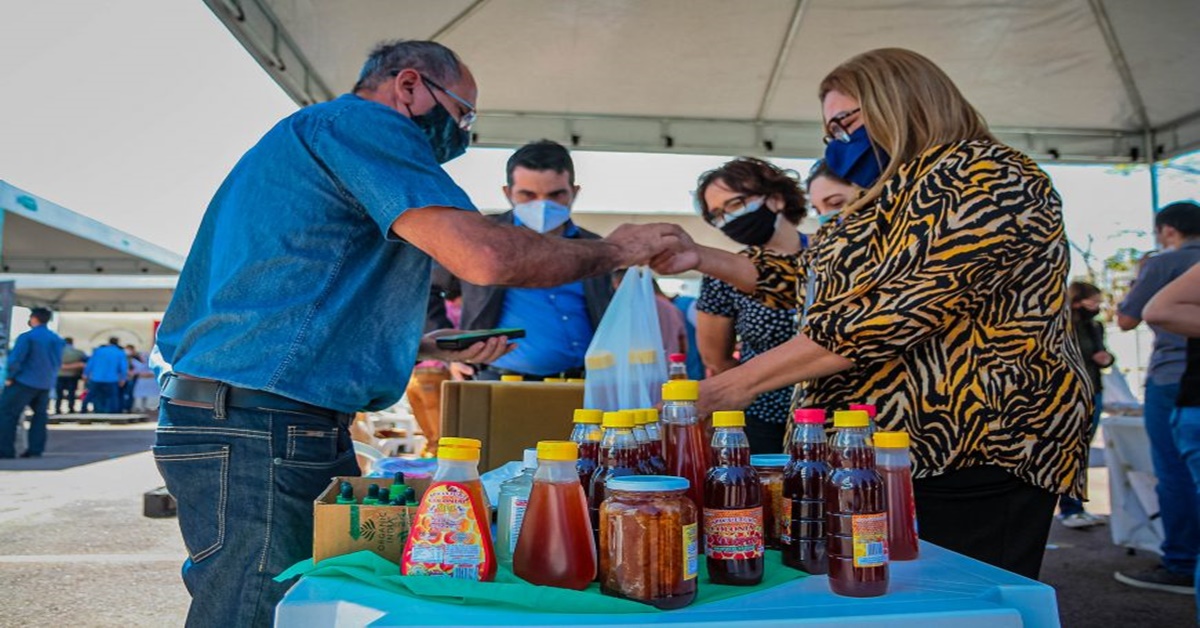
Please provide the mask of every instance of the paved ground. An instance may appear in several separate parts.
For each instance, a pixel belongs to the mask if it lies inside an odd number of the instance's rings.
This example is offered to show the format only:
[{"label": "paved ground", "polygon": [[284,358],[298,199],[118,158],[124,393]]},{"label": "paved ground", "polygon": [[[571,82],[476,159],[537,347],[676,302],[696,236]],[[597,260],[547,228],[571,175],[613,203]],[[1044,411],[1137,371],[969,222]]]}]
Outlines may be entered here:
[{"label": "paved ground", "polygon": [[[142,493],[162,484],[148,449],[154,436],[151,423],[125,426],[52,426],[47,456],[41,460],[6,461],[0,469],[0,627],[75,626],[165,627],[182,625],[188,602],[178,571],[184,552],[175,519],[147,519],[142,516]],[[1112,546],[1106,526],[1085,531],[1068,530],[1055,523],[1042,579],[1057,588],[1063,625],[1067,628],[1153,627],[1160,628],[1195,625],[1195,608],[1191,597],[1136,590],[1113,581],[1112,571],[1155,564],[1151,555],[1129,557],[1123,549]],[[1107,476],[1101,465],[1102,451],[1096,450],[1091,471],[1092,512],[1108,513]]]}]

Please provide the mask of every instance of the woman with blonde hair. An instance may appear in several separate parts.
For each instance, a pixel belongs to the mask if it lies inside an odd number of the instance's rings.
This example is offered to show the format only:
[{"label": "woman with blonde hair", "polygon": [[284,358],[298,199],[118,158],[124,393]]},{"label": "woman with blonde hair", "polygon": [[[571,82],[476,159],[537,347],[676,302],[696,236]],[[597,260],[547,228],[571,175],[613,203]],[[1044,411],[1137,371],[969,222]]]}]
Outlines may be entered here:
[{"label": "woman with blonde hair", "polygon": [[[740,409],[762,392],[799,383],[801,404],[833,411],[858,403],[875,403],[879,429],[906,431],[911,436],[919,529],[923,539],[1032,578],[1038,574],[1058,495],[1084,496],[1085,431],[1093,405],[1091,387],[1072,333],[1066,298],[1068,251],[1062,224],[1061,202],[1048,177],[1030,158],[994,140],[984,120],[941,69],[920,54],[900,49],[880,49],[853,57],[826,76],[819,89],[828,136],[825,159],[833,173],[866,191],[821,228],[814,246],[802,252],[796,264],[733,255],[685,242],[671,255],[654,260],[657,271],[669,273],[692,269],[721,278],[771,307],[802,307],[802,331],[791,341],[701,383],[701,411]],[[811,295],[799,304],[798,293]]]}]

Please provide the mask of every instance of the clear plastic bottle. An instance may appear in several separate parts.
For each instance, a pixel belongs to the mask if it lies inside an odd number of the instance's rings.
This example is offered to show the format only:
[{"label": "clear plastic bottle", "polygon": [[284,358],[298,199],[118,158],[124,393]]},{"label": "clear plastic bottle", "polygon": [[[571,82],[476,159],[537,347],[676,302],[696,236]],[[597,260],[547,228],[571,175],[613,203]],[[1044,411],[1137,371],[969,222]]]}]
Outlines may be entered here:
[{"label": "clear plastic bottle", "polygon": [[829,447],[825,434],[825,411],[818,409],[797,409],[794,413],[794,424],[789,449],[790,459],[784,470],[783,499],[784,517],[788,522],[781,540],[784,565],[812,574],[824,574],[828,572],[825,502],[825,494],[829,471]]},{"label": "clear plastic bottle", "polygon": [[711,444],[714,466],[707,472],[703,513],[706,558],[710,580],[717,584],[752,586],[761,583],[764,573],[764,529],[761,486],[758,474],[750,462],[750,445],[744,433],[745,419],[743,411],[713,412],[714,435]]},{"label": "clear plastic bottle", "polygon": [[[686,478],[689,482],[688,496],[700,510],[704,507],[704,484],[709,464],[709,447],[703,426],[700,422],[695,404],[699,394],[699,383],[694,380],[673,380],[663,385],[662,396],[664,400],[661,413],[663,434],[663,453],[668,475]],[[703,539],[703,526],[701,521],[700,539]]]},{"label": "clear plastic bottle", "polygon": [[611,352],[601,351],[585,358],[587,377],[584,383],[585,389],[585,406],[607,412],[619,410],[617,371],[615,357]]},{"label": "clear plastic bottle", "polygon": [[569,441],[541,441],[537,446],[538,465],[521,534],[516,546],[513,561],[514,574],[533,584],[578,590],[586,588],[597,577],[597,556],[595,539],[584,492],[579,483],[575,468],[577,445]]},{"label": "clear plastic bottle", "polygon": [[501,483],[499,491],[499,501],[497,516],[496,554],[498,562],[505,565],[510,564],[519,536],[532,488],[534,475],[538,466],[537,449],[528,447],[523,454],[523,468],[521,474]]},{"label": "clear plastic bottle", "polygon": [[688,374],[686,364],[686,355],[681,353],[673,353],[668,356],[668,380],[684,380],[688,379]]},{"label": "clear plastic bottle", "polygon": [[602,436],[601,424],[603,415],[603,411],[592,409],[575,409],[573,419],[574,426],[569,440],[576,443],[579,447],[579,457],[577,463],[577,471],[581,484],[586,491],[590,486],[591,478],[598,465],[600,443]]},{"label": "clear plastic bottle", "polygon": [[647,415],[647,422],[645,427],[655,453],[660,459],[663,455],[662,448],[662,438],[661,427],[658,410],[653,408],[646,409]]},{"label": "clear plastic bottle", "polygon": [[655,455],[653,445],[646,428],[648,424],[649,412],[645,410],[633,410],[635,425],[633,432],[639,448],[639,475],[664,475],[666,471],[665,464],[660,457]]},{"label": "clear plastic bottle", "polygon": [[874,449],[867,443],[868,415],[863,411],[840,411],[835,413],[834,424],[836,431],[830,455],[831,471],[826,486],[826,512],[828,527],[828,545],[829,581],[831,589],[836,594],[854,597],[873,597],[887,593],[889,578],[887,546],[887,505],[884,481],[877,470]]},{"label": "clear plastic bottle", "polygon": [[868,443],[871,444],[871,439],[876,431],[877,427],[876,423],[877,409],[876,405],[872,404],[850,404],[848,409],[852,411],[862,411],[866,413],[869,419],[867,427]]},{"label": "clear plastic bottle", "polygon": [[603,423],[604,431],[600,448],[599,465],[594,473],[587,493],[593,528],[598,531],[599,527],[599,509],[606,497],[606,483],[609,478],[638,475],[638,446],[632,431],[635,420],[629,411],[604,412]]},{"label": "clear plastic bottle", "polygon": [[918,559],[919,549],[909,447],[909,435],[905,432],[876,431],[873,438],[875,447],[877,468],[883,477],[887,488],[888,520],[888,555],[890,561],[904,561]]}]

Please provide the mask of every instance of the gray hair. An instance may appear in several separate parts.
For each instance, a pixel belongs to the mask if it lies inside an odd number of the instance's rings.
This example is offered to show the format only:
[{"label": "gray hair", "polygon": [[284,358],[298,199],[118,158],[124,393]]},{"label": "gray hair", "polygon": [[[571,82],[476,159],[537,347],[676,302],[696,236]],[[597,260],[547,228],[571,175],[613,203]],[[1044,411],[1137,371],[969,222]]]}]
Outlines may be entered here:
[{"label": "gray hair", "polygon": [[363,66],[358,80],[352,90],[373,89],[406,68],[412,68],[444,84],[454,84],[462,79],[461,61],[455,53],[442,44],[431,41],[407,40],[395,40],[378,43],[372,50]]}]

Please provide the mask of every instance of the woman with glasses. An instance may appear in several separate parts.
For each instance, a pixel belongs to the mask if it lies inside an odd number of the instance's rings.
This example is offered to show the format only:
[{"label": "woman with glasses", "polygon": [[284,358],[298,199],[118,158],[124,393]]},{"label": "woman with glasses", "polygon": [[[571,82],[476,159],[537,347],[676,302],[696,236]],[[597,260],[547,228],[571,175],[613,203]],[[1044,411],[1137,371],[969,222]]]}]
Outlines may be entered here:
[{"label": "woman with glasses", "polygon": [[[700,176],[695,194],[697,209],[706,222],[722,231],[727,237],[745,246],[744,254],[777,259],[783,264],[794,265],[796,257],[807,244],[807,239],[796,229],[806,213],[805,199],[796,174],[759,159],[745,157],[733,160]],[[704,364],[713,374],[726,371],[793,338],[796,331],[796,309],[767,307],[723,281],[705,276],[697,306],[697,342]],[[781,452],[792,391],[790,385],[758,395],[746,409],[746,433],[753,454]]]},{"label": "woman with glasses", "polygon": [[921,538],[1032,578],[1038,575],[1058,494],[1085,497],[1086,431],[1094,400],[1078,346],[1072,337],[1066,294],[1068,255],[1059,199],[1048,176],[1028,157],[998,142],[946,74],[925,57],[903,49],[881,49],[853,57],[826,76],[818,89],[829,138],[825,159],[833,173],[866,190],[820,230],[815,245],[801,254],[799,263],[787,269],[759,255],[735,256],[683,242],[673,256],[656,260],[655,268],[664,274],[694,268],[724,280],[771,306],[789,308],[804,303],[794,286],[812,286],[810,303],[801,307],[805,322],[795,339],[701,383],[700,411],[744,408],[760,393],[800,382],[804,405],[832,410],[863,402],[877,404],[879,429],[907,431],[912,438],[917,516]]}]

